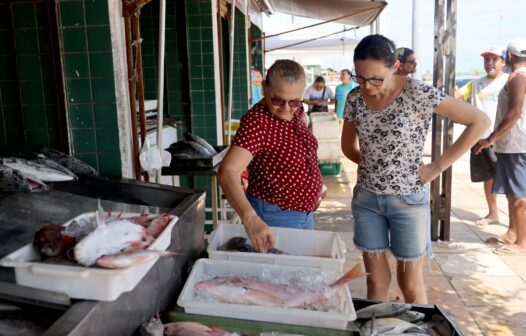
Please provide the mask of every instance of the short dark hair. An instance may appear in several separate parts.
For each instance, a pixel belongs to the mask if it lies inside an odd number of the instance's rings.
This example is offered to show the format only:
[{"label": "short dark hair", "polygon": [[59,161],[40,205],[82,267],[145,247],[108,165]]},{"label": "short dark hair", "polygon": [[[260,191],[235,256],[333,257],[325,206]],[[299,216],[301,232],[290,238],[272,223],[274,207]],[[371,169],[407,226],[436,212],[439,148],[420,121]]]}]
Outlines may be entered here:
[{"label": "short dark hair", "polygon": [[382,61],[386,66],[391,67],[395,63],[396,59],[395,51],[396,47],[393,41],[383,36],[383,35],[376,34],[372,35],[369,35],[365,37],[359,42],[354,51],[353,61],[370,59],[375,60]]},{"label": "short dark hair", "polygon": [[414,54],[414,52],[412,49],[404,47],[403,47],[396,49],[396,55],[398,60],[403,63],[406,63],[407,59],[409,56]]},{"label": "short dark hair", "polygon": [[341,70],[341,73],[348,73],[346,74],[351,75],[351,71],[348,69],[345,69]]},{"label": "short dark hair", "polygon": [[314,81],[314,83],[325,83],[325,80],[323,76],[317,76]]}]

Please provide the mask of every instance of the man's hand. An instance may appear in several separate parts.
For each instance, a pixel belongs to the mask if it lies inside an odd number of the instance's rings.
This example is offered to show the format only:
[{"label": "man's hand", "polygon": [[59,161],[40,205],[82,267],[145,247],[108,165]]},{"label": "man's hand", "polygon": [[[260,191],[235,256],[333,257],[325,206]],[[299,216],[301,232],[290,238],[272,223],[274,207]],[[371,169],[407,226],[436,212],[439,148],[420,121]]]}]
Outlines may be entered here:
[{"label": "man's hand", "polygon": [[473,148],[476,155],[478,155],[482,150],[482,149],[490,147],[492,145],[492,141],[488,138],[484,139],[482,139],[477,142]]},{"label": "man's hand", "polygon": [[273,247],[275,243],[275,239],[271,230],[267,224],[266,224],[259,216],[255,215],[248,218],[242,219],[246,231],[249,238],[252,242],[256,250],[261,253],[266,253],[269,249]]}]

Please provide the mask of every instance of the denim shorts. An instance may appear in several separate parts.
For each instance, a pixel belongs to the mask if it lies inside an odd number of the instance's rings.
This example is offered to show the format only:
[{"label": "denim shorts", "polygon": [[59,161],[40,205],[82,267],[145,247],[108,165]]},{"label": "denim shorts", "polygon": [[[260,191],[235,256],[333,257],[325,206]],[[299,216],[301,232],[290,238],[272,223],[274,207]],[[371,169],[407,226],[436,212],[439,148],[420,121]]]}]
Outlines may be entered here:
[{"label": "denim shorts", "polygon": [[382,195],[371,192],[357,185],[353,190],[352,211],[354,219],[354,243],[362,252],[373,253],[383,252],[389,249],[397,260],[416,261],[427,253],[431,259],[432,253],[430,237],[430,218],[429,193],[428,189],[418,193],[403,195]]},{"label": "denim shorts", "polygon": [[313,212],[306,212],[283,209],[273,204],[249,194],[246,195],[250,203],[256,212],[269,226],[276,227],[307,229],[313,230],[315,225],[314,226]]},{"label": "denim shorts", "polygon": [[492,192],[498,194],[504,194],[507,196],[517,198],[526,198],[526,153],[517,153],[513,154],[503,153],[497,153],[497,166],[492,188]]}]

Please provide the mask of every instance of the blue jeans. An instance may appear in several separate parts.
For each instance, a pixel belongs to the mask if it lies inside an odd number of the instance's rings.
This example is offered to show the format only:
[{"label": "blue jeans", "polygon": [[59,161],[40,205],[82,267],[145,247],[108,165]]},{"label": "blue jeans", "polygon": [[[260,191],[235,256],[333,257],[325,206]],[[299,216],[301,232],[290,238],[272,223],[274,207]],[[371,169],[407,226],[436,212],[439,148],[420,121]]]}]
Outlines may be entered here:
[{"label": "blue jeans", "polygon": [[269,226],[276,227],[307,229],[313,230],[315,225],[312,212],[306,212],[283,209],[273,204],[249,194],[246,195],[250,203],[256,212]]},{"label": "blue jeans", "polygon": [[352,209],[355,224],[354,233],[354,244],[363,252],[372,253],[390,250],[397,260],[418,260],[427,253],[430,258],[432,254],[430,235],[430,221],[429,190],[407,195],[386,195],[376,194],[356,185],[353,192]]}]

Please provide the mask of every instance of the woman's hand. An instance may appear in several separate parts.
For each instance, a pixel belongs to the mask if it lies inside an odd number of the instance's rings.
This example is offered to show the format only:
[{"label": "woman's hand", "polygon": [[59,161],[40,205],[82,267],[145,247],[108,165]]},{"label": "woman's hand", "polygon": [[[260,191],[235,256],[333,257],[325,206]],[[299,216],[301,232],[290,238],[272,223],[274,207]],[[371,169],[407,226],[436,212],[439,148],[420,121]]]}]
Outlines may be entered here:
[{"label": "woman's hand", "polygon": [[419,178],[423,185],[424,184],[433,181],[435,178],[439,176],[442,171],[435,162],[431,162],[433,163],[422,165],[419,169]]},{"label": "woman's hand", "polygon": [[257,215],[253,215],[253,216],[242,218],[242,221],[246,231],[249,238],[252,242],[256,250],[261,253],[266,253],[269,249],[273,247],[275,243],[275,239],[271,230],[269,226]]}]

